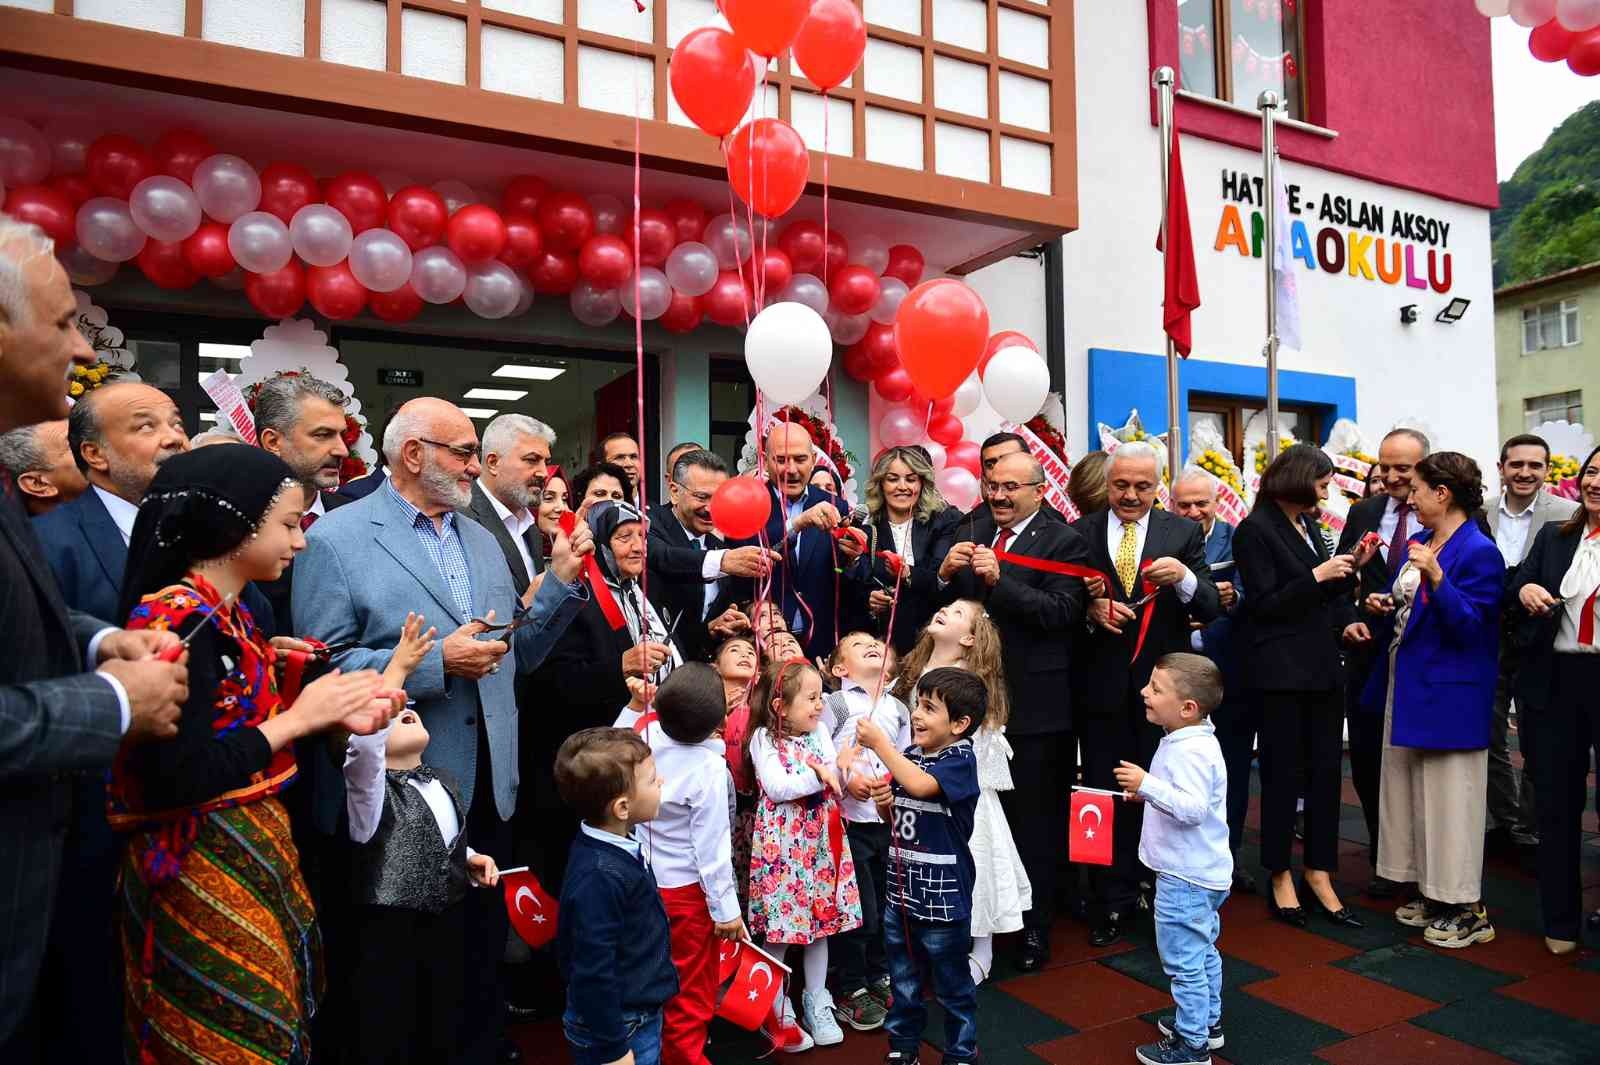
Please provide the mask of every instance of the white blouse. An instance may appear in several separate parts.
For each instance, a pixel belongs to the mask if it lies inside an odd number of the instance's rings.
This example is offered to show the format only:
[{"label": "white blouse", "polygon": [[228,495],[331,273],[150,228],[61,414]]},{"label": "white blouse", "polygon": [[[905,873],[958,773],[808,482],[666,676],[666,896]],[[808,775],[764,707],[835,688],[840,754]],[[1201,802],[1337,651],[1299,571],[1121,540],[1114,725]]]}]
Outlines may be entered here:
[{"label": "white blouse", "polygon": [[909,519],[905,522],[899,523],[890,522],[889,526],[896,553],[900,556],[906,565],[913,565],[915,561],[913,557],[913,539],[910,532],[915,519]]},{"label": "white blouse", "polygon": [[[1578,643],[1578,638],[1584,610],[1588,609],[1593,614],[1600,614],[1600,597],[1591,598],[1600,586],[1600,534],[1591,534],[1587,530],[1561,583],[1559,590],[1562,614],[1553,648],[1558,652],[1588,654],[1600,653],[1600,640],[1588,645]],[[1600,633],[1600,617],[1591,617],[1592,631]]]}]

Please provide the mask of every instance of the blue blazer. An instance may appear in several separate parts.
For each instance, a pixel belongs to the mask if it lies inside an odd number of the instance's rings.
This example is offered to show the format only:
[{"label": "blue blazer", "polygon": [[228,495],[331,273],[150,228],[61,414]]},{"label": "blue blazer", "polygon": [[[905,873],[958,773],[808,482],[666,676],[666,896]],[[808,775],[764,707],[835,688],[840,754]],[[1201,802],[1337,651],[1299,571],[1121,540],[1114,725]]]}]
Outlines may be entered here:
[{"label": "blue blazer", "polygon": [[[1211,570],[1212,581],[1226,581],[1232,583],[1238,598],[1232,611],[1227,612],[1207,624],[1201,631],[1202,653],[1216,663],[1224,674],[1224,693],[1238,694],[1243,690],[1235,654],[1233,614],[1240,609],[1244,601],[1244,590],[1238,574],[1237,565]],[[1205,559],[1208,565],[1233,561],[1233,541],[1234,527],[1217,517],[1205,542]]]},{"label": "blue blazer", "polygon": [[[1470,520],[1445,543],[1438,560],[1445,576],[1436,589],[1423,582],[1395,659],[1395,688],[1391,740],[1395,746],[1440,750],[1474,750],[1488,747],[1498,668],[1501,600],[1505,581],[1505,562],[1495,544]],[[1392,615],[1373,626],[1375,646],[1383,650],[1363,690],[1363,705],[1382,711],[1390,675],[1388,649],[1394,630]],[[1433,534],[1426,530],[1410,540],[1427,543]]]},{"label": "blue blazer", "polygon": [[[834,549],[831,534],[815,529],[806,529],[785,543],[784,532],[787,522],[787,510],[779,492],[769,482],[768,487],[773,506],[766,530],[767,545],[783,552],[784,560],[773,576],[772,595],[775,602],[780,602],[784,616],[792,631],[797,615],[809,628],[802,643],[809,657],[832,654],[836,642]],[[802,501],[803,510],[824,502],[833,504],[844,515],[849,509],[841,498],[810,484]],[[758,544],[756,537],[730,543],[730,547]]]}]

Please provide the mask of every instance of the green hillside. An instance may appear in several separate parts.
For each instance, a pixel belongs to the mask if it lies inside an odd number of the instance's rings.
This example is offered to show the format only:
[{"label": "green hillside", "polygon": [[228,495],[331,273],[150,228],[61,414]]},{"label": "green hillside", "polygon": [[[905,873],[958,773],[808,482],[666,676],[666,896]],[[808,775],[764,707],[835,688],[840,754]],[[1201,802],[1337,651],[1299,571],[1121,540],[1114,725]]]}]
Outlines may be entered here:
[{"label": "green hillside", "polygon": [[1529,280],[1600,259],[1600,101],[1592,102],[1575,112],[1550,134],[1544,145],[1520,164],[1511,179],[1500,184],[1500,207],[1491,214],[1491,227],[1495,282],[1497,286]]}]

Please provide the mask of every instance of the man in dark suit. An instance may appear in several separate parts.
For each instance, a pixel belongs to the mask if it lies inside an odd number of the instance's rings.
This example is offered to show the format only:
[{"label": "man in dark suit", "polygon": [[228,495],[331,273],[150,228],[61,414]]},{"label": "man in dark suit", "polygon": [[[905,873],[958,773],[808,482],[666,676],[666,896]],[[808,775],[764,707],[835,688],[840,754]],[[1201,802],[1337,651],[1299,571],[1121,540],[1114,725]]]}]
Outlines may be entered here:
[{"label": "man in dark suit", "polygon": [[[1087,540],[1090,566],[1106,576],[1104,590],[1088,604],[1089,629],[1080,639],[1080,654],[1095,667],[1078,673],[1076,695],[1085,707],[1079,718],[1086,786],[1116,789],[1114,771],[1123,760],[1147,766],[1160,740],[1160,729],[1146,720],[1142,694],[1156,661],[1165,654],[1192,650],[1190,621],[1210,622],[1220,614],[1220,598],[1205,559],[1204,534],[1198,524],[1153,507],[1161,478],[1159,457],[1151,446],[1136,442],[1120,446],[1107,461],[1108,512],[1082,517],[1071,526]],[[1119,940],[1137,904],[1144,870],[1137,856],[1143,809],[1138,803],[1116,803],[1113,866],[1091,868],[1089,879],[1097,912],[1089,942],[1104,947]],[[1132,605],[1150,593],[1154,595],[1143,608]]]},{"label": "man in dark suit", "polygon": [[519,597],[524,597],[543,567],[543,548],[537,524],[538,501],[548,474],[555,433],[549,426],[524,414],[501,414],[486,426],[483,436],[482,472],[472,490],[472,501],[466,513],[493,534],[504,555]]},{"label": "man in dark suit", "polygon": [[[1359,570],[1358,603],[1364,603],[1369,594],[1385,592],[1408,556],[1406,541],[1421,528],[1409,504],[1413,467],[1430,453],[1428,437],[1413,429],[1397,428],[1385,436],[1379,447],[1378,466],[1385,492],[1360,501],[1351,507],[1335,555],[1351,554],[1364,536],[1376,532],[1380,541],[1379,551]],[[1346,642],[1346,713],[1352,782],[1360,799],[1369,834],[1369,861],[1375,871],[1367,893],[1374,898],[1391,898],[1399,887],[1376,875],[1379,822],[1379,786],[1383,740],[1383,715],[1362,709],[1361,694],[1372,668],[1388,648],[1376,646],[1369,638],[1359,642]],[[1357,632],[1366,633],[1365,621]]]},{"label": "man in dark suit", "polygon": [[1016,752],[1011,765],[1015,790],[1002,793],[1002,801],[1033,890],[1033,905],[1026,915],[1020,964],[1025,971],[1037,970],[1048,958],[1060,857],[1067,834],[1071,786],[1075,778],[1076,756],[1072,733],[1073,711],[1069,691],[1071,652],[1067,634],[1084,619],[1086,593],[1082,578],[1029,567],[1004,556],[1083,566],[1088,562],[1087,546],[1079,533],[1042,512],[1044,474],[1038,462],[1024,452],[1001,457],[985,484],[989,507],[963,518],[955,530],[956,542],[939,565],[938,579],[945,601],[968,597],[982,602],[1000,632],[1010,708],[1007,731]]},{"label": "man in dark suit", "polygon": [[[60,910],[56,897],[65,843],[74,823],[75,773],[107,770],[121,743],[176,736],[179,708],[186,699],[186,665],[161,663],[151,653],[177,643],[171,633],[128,633],[66,607],[10,475],[0,476],[0,590],[7,604],[0,620],[0,782],[0,924],[0,1061],[30,1065],[48,1060],[116,1060],[116,1023],[101,1012],[85,1025],[75,982],[46,959],[63,956],[63,936],[80,915]],[[0,220],[0,434],[67,415],[64,381],[70,364],[91,365],[94,353],[74,326],[77,310],[72,290],[47,238],[36,227]],[[108,936],[82,964],[108,968],[117,963],[115,944]],[[102,1057],[105,1039],[78,1040],[91,1028],[110,1034],[111,1057]],[[98,673],[84,673],[85,661],[99,664]]]},{"label": "man in dark suit", "polygon": [[67,423],[65,418],[17,428],[0,436],[0,470],[10,474],[29,516],[38,516],[78,497],[87,487],[87,482],[74,461],[67,442]]},{"label": "man in dark suit", "polygon": [[[686,660],[705,660],[718,640],[742,630],[747,621],[733,604],[746,580],[760,576],[764,551],[758,546],[729,547],[713,528],[709,501],[729,475],[725,461],[711,451],[693,449],[681,452],[668,478],[669,503],[653,506],[648,534],[648,590],[650,599],[674,633],[674,640]],[[770,548],[764,553],[769,562],[781,557]]]}]

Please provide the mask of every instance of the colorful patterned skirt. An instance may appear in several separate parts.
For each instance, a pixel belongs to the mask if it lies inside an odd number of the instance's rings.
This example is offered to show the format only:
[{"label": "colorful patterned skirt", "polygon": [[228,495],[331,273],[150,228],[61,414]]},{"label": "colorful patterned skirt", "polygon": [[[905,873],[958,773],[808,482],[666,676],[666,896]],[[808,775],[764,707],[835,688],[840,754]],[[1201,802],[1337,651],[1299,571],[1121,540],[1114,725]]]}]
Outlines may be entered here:
[{"label": "colorful patterned skirt", "polygon": [[309,1022],[322,993],[321,944],[311,899],[302,878],[286,812],[276,797],[203,815],[195,843],[176,878],[152,891],[141,877],[135,857],[143,835],[134,835],[124,850],[119,891],[126,982],[125,1039],[130,1063],[226,1062],[230,1065],[298,1065],[310,1061]]}]

